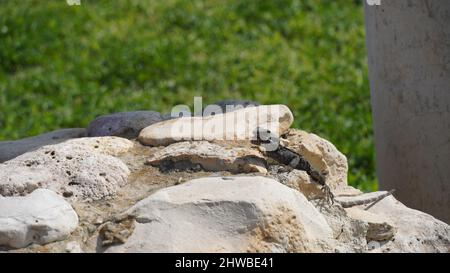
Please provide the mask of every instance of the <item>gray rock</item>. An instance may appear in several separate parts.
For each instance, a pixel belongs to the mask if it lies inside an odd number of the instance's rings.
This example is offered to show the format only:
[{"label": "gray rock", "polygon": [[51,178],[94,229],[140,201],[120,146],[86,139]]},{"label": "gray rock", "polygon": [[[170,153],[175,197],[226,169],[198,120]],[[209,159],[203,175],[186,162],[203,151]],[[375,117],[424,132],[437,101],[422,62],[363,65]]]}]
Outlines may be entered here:
[{"label": "gray rock", "polygon": [[252,106],[258,106],[261,104],[255,101],[249,100],[231,99],[227,99],[229,100],[224,100],[218,101],[212,104],[218,105],[224,109],[226,108],[224,107],[228,105],[237,106],[245,106],[243,107]]},{"label": "gray rock", "polygon": [[98,117],[93,121],[89,125],[87,129],[87,135],[91,137],[102,136],[118,136],[130,139],[132,138],[136,138],[141,130],[146,127],[158,122],[162,120],[160,113],[152,111],[135,111],[131,112],[123,112],[106,115]]},{"label": "gray rock", "polygon": [[33,243],[39,244],[43,244],[66,239],[70,234],[78,225],[78,217],[71,205],[58,195],[50,190],[43,189],[39,189],[24,197],[0,197],[0,245],[16,248],[21,248]]},{"label": "gray rock", "polygon": [[161,117],[163,121],[165,120],[169,120],[175,118],[179,118],[177,117],[172,117],[172,114],[170,113],[164,113],[166,114],[162,114]]},{"label": "gray rock", "polygon": [[108,154],[116,154],[132,146],[130,141],[115,137],[105,137],[103,138],[84,138],[68,141],[60,144],[44,146],[35,151],[29,152],[0,165],[0,194],[4,196],[25,195],[37,188],[48,188],[68,198],[87,201],[103,199],[113,196],[119,188],[125,184],[130,173],[129,169],[121,160]]},{"label": "gray rock", "polygon": [[[232,100],[222,100],[206,106],[204,110],[208,111],[208,107],[215,105],[216,105],[221,108],[222,113],[233,111],[247,107],[257,106],[261,105],[259,103],[254,101],[248,100],[236,100],[230,99]],[[210,114],[206,113],[206,116]]]},{"label": "gray rock", "polygon": [[[249,100],[222,100],[205,106],[203,110],[203,116],[209,116],[215,114],[219,114],[233,111],[241,109],[247,107],[257,106],[261,105],[257,102]],[[179,118],[181,116],[172,116],[172,113],[167,113],[162,115],[162,119],[167,120],[175,118]],[[194,114],[190,113],[192,117],[192,115]]]},{"label": "gray rock", "polygon": [[125,214],[132,215],[136,220],[134,231],[124,244],[109,247],[106,252],[302,252],[331,251],[327,247],[332,239],[332,232],[324,218],[307,200],[301,193],[289,188],[274,180],[262,177],[214,177],[192,180],[180,185],[163,189],[136,204]]},{"label": "gray rock", "polygon": [[46,145],[56,144],[64,141],[70,139],[75,138],[84,137],[86,133],[86,129],[82,128],[74,128],[70,129],[63,129],[40,135],[19,140],[13,141],[6,141],[0,142],[0,163],[14,158],[22,154],[39,148]]}]

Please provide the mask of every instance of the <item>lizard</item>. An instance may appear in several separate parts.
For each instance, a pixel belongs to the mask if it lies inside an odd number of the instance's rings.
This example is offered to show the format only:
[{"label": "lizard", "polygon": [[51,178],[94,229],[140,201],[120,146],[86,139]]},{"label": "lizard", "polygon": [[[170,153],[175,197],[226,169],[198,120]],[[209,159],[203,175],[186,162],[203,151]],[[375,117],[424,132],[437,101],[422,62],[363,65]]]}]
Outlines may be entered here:
[{"label": "lizard", "polygon": [[292,168],[304,171],[317,183],[321,186],[321,190],[325,193],[325,200],[332,205],[336,202],[340,204],[343,208],[347,208],[355,206],[371,204],[367,209],[384,198],[392,194],[395,190],[385,192],[383,191],[348,197],[340,197],[336,199],[330,188],[326,183],[326,177],[318,171],[313,169],[311,165],[303,156],[292,150],[282,144],[280,138],[275,135],[268,130],[258,127],[255,133],[256,139],[251,143],[261,146],[263,151],[267,156],[284,165],[286,165]]}]

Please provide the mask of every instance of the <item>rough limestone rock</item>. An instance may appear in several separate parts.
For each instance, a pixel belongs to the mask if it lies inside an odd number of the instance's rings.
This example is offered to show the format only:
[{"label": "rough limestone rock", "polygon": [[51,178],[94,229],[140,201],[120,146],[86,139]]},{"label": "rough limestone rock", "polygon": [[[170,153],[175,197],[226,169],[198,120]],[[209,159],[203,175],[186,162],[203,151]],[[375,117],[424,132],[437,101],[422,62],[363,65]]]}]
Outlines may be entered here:
[{"label": "rough limestone rock", "polygon": [[135,216],[136,222],[134,231],[124,244],[109,247],[106,252],[299,252],[332,251],[328,248],[329,242],[332,238],[332,231],[323,217],[307,200],[302,194],[283,185],[275,180],[257,176],[255,177],[215,177],[196,179],[180,185],[163,189],[136,204],[126,214]]},{"label": "rough limestone rock", "polygon": [[83,253],[83,251],[81,247],[78,242],[74,241],[67,243],[66,247],[65,252],[70,253]]},{"label": "rough limestone rock", "polygon": [[[84,129],[69,129],[15,142],[0,142],[0,158],[16,157],[0,164],[0,252],[279,252],[450,252],[450,226],[422,212],[408,208],[389,196],[374,204],[360,205],[381,192],[363,193],[347,184],[347,160],[331,143],[313,134],[289,128],[293,120],[291,111],[282,105],[252,107],[204,117],[170,119],[151,125],[142,130],[139,139],[144,145],[128,139],[114,136],[96,137],[84,137]],[[314,170],[323,174],[335,197],[333,204],[326,199],[322,187],[305,172],[280,163],[264,154],[260,146],[250,141],[257,127],[270,129],[280,137],[280,142],[301,155],[309,162]],[[92,123],[92,127],[130,137],[140,129],[141,114],[119,113]],[[223,108],[226,104],[248,106],[246,101],[223,101],[215,109]],[[230,172],[246,176],[225,176]],[[262,112],[269,109],[276,110],[267,115]],[[279,125],[280,129],[274,131],[271,125]]]},{"label": "rough limestone rock", "polygon": [[325,175],[328,186],[333,190],[339,190],[339,188],[347,186],[347,178],[348,166],[346,157],[330,142],[314,134],[308,133],[307,132],[295,129],[291,129],[287,135],[288,147],[304,157],[311,165],[316,170]]},{"label": "rough limestone rock", "polygon": [[379,242],[391,240],[394,236],[396,232],[394,225],[387,217],[380,215],[374,214],[366,210],[356,207],[353,207],[345,209],[348,216],[353,219],[363,221],[368,223],[368,229],[366,235],[366,239],[368,242],[375,241]]},{"label": "rough limestone rock", "polygon": [[334,240],[333,243],[334,252],[343,253],[360,253],[367,252],[369,248],[366,239],[369,228],[369,224],[367,222],[349,217],[344,209],[337,205],[331,206],[322,199],[315,199],[310,201],[323,216],[332,230]]},{"label": "rough limestone rock", "polygon": [[322,198],[325,196],[323,191],[321,190],[321,186],[316,182],[304,171],[299,170],[295,169],[291,171],[279,170],[279,167],[274,170],[273,166],[270,170],[270,175],[278,181],[285,185],[302,193],[303,193],[308,200]]},{"label": "rough limestone rock", "polygon": [[21,248],[33,243],[39,244],[43,244],[66,239],[70,234],[78,225],[78,219],[77,215],[70,205],[61,197],[52,191],[44,189],[39,189],[24,197],[0,197],[0,245],[16,248]]},{"label": "rough limestone rock", "polygon": [[136,138],[141,130],[144,128],[162,120],[160,113],[152,111],[135,111],[131,112],[125,112],[115,113],[110,115],[106,115],[98,117],[93,121],[89,125],[87,129],[87,133],[89,137],[106,136],[117,136],[127,138]]},{"label": "rough limestone rock", "polygon": [[344,209],[339,205],[328,206],[324,204],[322,200],[317,199],[311,201],[324,217],[333,231],[334,237],[337,241],[335,245],[337,252],[440,252],[450,252],[450,226],[422,212],[408,208],[399,202],[392,196],[388,196],[374,205],[370,206],[358,206]]},{"label": "rough limestone rock", "polygon": [[34,150],[46,145],[56,144],[64,141],[70,139],[75,138],[84,137],[86,133],[86,129],[82,128],[74,128],[70,129],[63,129],[40,135],[19,140],[13,141],[6,141],[0,142],[0,163],[14,158],[29,151]]},{"label": "rough limestone rock", "polygon": [[74,148],[78,147],[81,149],[89,149],[95,152],[101,153],[107,155],[115,156],[119,156],[129,151],[134,146],[133,142],[127,139],[119,137],[110,136],[108,137],[91,137],[81,138],[69,140],[64,142],[64,146]]},{"label": "rough limestone rock", "polygon": [[[306,171],[295,169],[291,169],[285,166],[275,165],[270,165],[268,168],[268,175],[273,178],[285,185],[298,191],[303,193],[308,200],[311,200],[321,198],[321,199],[325,198],[325,193],[322,189],[322,186],[316,182],[308,175]],[[363,192],[350,186],[346,185],[333,190],[333,194],[338,198],[341,196],[345,196],[347,199],[356,197],[363,194]]]},{"label": "rough limestone rock", "polygon": [[203,169],[209,171],[229,171],[233,173],[244,173],[255,172],[266,173],[266,161],[263,155],[256,149],[252,149],[248,147],[236,147],[231,143],[221,145],[204,141],[195,141],[193,142],[181,142],[172,144],[153,154],[147,162],[154,166],[159,166],[163,169],[181,169],[194,168],[198,165]]},{"label": "rough limestone rock", "polygon": [[257,127],[261,127],[270,130],[274,133],[280,135],[287,132],[293,121],[293,115],[287,106],[281,105],[262,105],[264,106],[250,107],[227,113],[204,117],[185,117],[163,121],[152,125],[143,129],[140,133],[138,139],[143,145],[160,146],[165,146],[176,142],[194,140],[247,140],[256,138],[255,132]]},{"label": "rough limestone rock", "polygon": [[368,211],[374,214],[382,216],[388,219],[397,229],[394,239],[382,244],[374,245],[374,251],[379,252],[443,252],[447,253],[450,252],[450,226],[428,214],[407,207],[400,202],[396,200],[393,196],[389,196],[369,208]]},{"label": "rough limestone rock", "polygon": [[85,138],[73,140],[58,144],[45,146],[35,151],[29,152],[0,165],[0,195],[6,196],[25,195],[37,188],[48,188],[68,198],[89,201],[112,197],[122,185],[126,184],[130,172],[127,166],[119,159],[108,154],[116,154],[127,149],[127,140],[114,137],[107,138]]}]

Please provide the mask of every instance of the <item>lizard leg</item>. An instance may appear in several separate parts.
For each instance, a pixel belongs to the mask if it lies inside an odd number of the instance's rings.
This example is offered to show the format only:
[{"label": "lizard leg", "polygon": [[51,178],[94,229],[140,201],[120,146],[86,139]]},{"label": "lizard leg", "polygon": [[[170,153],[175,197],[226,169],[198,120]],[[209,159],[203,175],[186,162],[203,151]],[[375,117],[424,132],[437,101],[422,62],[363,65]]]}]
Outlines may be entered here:
[{"label": "lizard leg", "polygon": [[289,166],[293,168],[297,167],[300,162],[300,158],[297,156],[291,160],[289,164]]},{"label": "lizard leg", "polygon": [[322,191],[324,192],[326,201],[330,204],[333,205],[334,203],[334,195],[328,185],[323,185],[321,188]]}]

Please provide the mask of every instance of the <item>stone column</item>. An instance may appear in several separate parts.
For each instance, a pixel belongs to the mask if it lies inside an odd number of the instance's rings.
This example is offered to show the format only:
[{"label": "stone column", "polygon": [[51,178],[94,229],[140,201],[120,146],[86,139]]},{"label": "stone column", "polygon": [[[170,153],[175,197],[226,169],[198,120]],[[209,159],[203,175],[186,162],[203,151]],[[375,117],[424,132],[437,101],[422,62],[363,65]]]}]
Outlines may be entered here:
[{"label": "stone column", "polygon": [[373,112],[378,176],[381,189],[397,189],[395,196],[406,205],[426,212],[450,224],[450,0],[382,0],[379,6],[368,4],[365,0],[365,6],[368,56],[372,108]]}]

